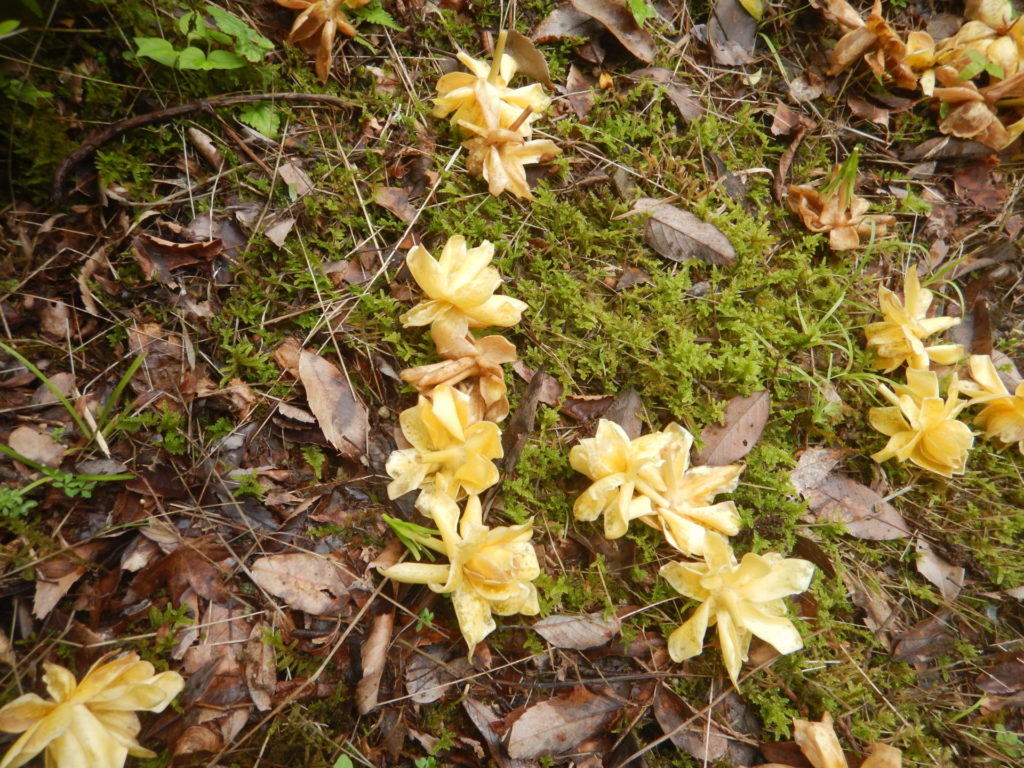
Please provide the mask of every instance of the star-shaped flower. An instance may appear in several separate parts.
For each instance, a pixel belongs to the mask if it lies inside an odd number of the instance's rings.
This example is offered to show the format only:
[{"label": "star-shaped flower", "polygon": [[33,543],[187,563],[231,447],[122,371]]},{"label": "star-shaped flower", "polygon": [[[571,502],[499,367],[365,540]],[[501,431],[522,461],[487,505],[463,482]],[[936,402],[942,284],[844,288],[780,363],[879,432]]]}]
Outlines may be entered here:
[{"label": "star-shaped flower", "polygon": [[1014,394],[1011,394],[999,376],[991,357],[987,355],[974,355],[969,358],[969,367],[973,381],[962,381],[959,388],[971,399],[970,404],[981,404],[985,406],[975,418],[973,423],[985,428],[987,437],[1005,445],[1017,444],[1020,451],[1024,454],[1024,380],[1017,384]]},{"label": "star-shaped flower", "polygon": [[673,422],[664,431],[670,438],[659,454],[663,460],[660,468],[661,484],[664,489],[651,496],[653,515],[642,517],[643,521],[663,531],[668,542],[686,555],[702,556],[704,552],[704,543],[709,531],[716,531],[727,536],[739,533],[740,517],[734,501],[714,502],[714,497],[721,493],[730,493],[736,489],[743,466],[739,465],[690,467],[690,451],[694,439],[688,430]]},{"label": "star-shaped flower", "polygon": [[19,768],[45,749],[45,763],[50,768],[122,768],[128,755],[151,758],[157,755],[135,741],[141,727],[136,711],[161,712],[183,688],[184,682],[177,672],[155,674],[152,664],[140,660],[136,654],[130,653],[111,660],[105,657],[92,666],[79,684],[69,669],[46,662],[43,678],[52,701],[45,700],[33,693],[20,696],[0,709],[0,730],[10,733],[22,733],[0,761],[0,768]]},{"label": "star-shaped flower", "polygon": [[402,315],[400,319],[405,327],[430,325],[432,337],[441,356],[460,356],[457,351],[464,348],[469,329],[492,326],[509,327],[518,323],[527,305],[520,300],[505,296],[495,296],[494,292],[501,285],[501,278],[497,270],[489,265],[494,255],[494,247],[488,240],[473,248],[468,248],[464,236],[456,235],[448,239],[438,260],[434,259],[426,249],[419,244],[409,251],[406,263],[415,280],[428,298]]},{"label": "star-shaped flower", "polygon": [[964,473],[968,453],[973,444],[974,436],[967,425],[957,420],[957,415],[969,402],[959,400],[959,383],[955,374],[949,385],[945,401],[940,395],[938,377],[935,372],[910,368],[907,372],[907,386],[896,386],[898,394],[881,384],[878,390],[893,406],[869,409],[869,421],[876,430],[891,437],[886,446],[870,458],[880,463],[894,456],[900,463],[908,460],[922,468],[946,477]]},{"label": "star-shaped flower", "polygon": [[594,437],[584,439],[569,451],[570,466],[595,482],[574,503],[574,517],[581,521],[592,521],[604,515],[604,536],[612,540],[625,535],[630,520],[652,515],[652,499],[665,490],[659,470],[663,460],[659,454],[671,439],[668,433],[656,432],[631,440],[619,425],[609,420],[601,419]]},{"label": "star-shaped flower", "polygon": [[392,452],[386,463],[386,470],[393,480],[388,487],[389,498],[394,499],[417,489],[423,491],[417,499],[416,507],[428,515],[438,499],[457,499],[462,493],[479,494],[498,481],[498,471],[492,460],[503,456],[499,426],[490,422],[471,420],[469,396],[443,384],[433,390],[431,397],[419,396],[418,405],[402,412],[400,422],[404,436],[413,447]]},{"label": "star-shaped flower", "polygon": [[931,361],[946,365],[955,364],[964,352],[959,344],[949,344],[926,347],[923,340],[960,323],[960,318],[927,316],[933,297],[932,291],[921,288],[915,266],[909,266],[904,278],[904,301],[893,292],[883,286],[879,288],[879,306],[885,320],[867,325],[865,331],[868,347],[873,347],[877,353],[873,366],[887,372],[893,370],[905,362],[913,369],[928,369]]},{"label": "star-shaped flower", "polygon": [[529,200],[534,199],[527,180],[525,166],[545,162],[562,151],[550,140],[527,140],[513,130],[502,128],[488,128],[460,121],[467,132],[475,134],[475,138],[463,142],[468,152],[466,163],[467,169],[471,175],[483,178],[488,184],[489,193],[497,197],[507,190],[519,197]]},{"label": "star-shaped flower", "polygon": [[450,564],[402,563],[380,571],[382,575],[402,582],[426,584],[435,592],[450,593],[460,628],[471,650],[497,627],[491,614],[503,616],[517,614],[534,615],[539,612],[537,590],[532,581],[541,573],[532,541],[532,520],[524,524],[490,529],[482,523],[481,505],[478,496],[469,496],[462,517],[458,522],[458,507],[449,499],[439,506],[434,518],[441,535],[441,540],[431,537],[417,537],[417,542],[447,556]]},{"label": "star-shaped flower", "polygon": [[781,654],[791,653],[804,647],[800,633],[787,616],[783,597],[805,591],[813,578],[814,566],[808,561],[783,557],[775,552],[762,555],[747,553],[738,564],[725,537],[713,532],[706,536],[703,563],[672,562],[662,566],[660,573],[678,593],[702,603],[690,618],[667,638],[669,654],[674,661],[679,662],[701,654],[707,627],[717,625],[722,658],[731,680],[736,686],[742,662],[746,660],[752,636],[757,636],[774,647]]},{"label": "star-shaped flower", "polygon": [[357,8],[366,5],[370,0],[275,0],[277,4],[290,9],[301,11],[294,22],[287,40],[316,53],[316,71],[321,81],[327,83],[335,35],[339,30],[348,37],[354,37],[357,33],[355,28],[348,20],[343,9]]}]

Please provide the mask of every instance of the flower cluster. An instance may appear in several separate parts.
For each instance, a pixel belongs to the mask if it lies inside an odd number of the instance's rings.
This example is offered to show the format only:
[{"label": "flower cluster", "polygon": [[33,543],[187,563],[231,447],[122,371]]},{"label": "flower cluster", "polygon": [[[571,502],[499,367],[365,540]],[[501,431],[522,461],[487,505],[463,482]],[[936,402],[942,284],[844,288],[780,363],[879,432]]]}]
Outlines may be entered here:
[{"label": "flower cluster", "polygon": [[[437,260],[422,245],[410,250],[406,265],[427,298],[400,317],[406,327],[429,325],[438,352],[446,360],[405,370],[400,375],[420,391],[418,405],[402,412],[399,423],[409,446],[392,452],[385,467],[392,480],[387,489],[392,500],[417,490],[416,508],[435,522],[440,538],[422,527],[389,520],[414,553],[421,547],[446,555],[449,564],[403,563],[381,570],[382,575],[404,582],[426,584],[436,592],[451,594],[460,628],[471,650],[496,627],[492,615],[537,614],[539,607],[534,580],[540,572],[532,542],[532,521],[517,526],[489,528],[484,524],[479,495],[498,482],[499,473],[493,461],[503,456],[499,423],[509,412],[502,364],[516,360],[516,348],[501,336],[474,337],[470,330],[495,326],[508,327],[518,323],[527,304],[511,297],[494,295],[502,280],[493,266],[494,247],[489,241],[470,249],[461,235],[449,238]],[[454,106],[472,115],[472,105]],[[461,519],[458,503],[465,499]]]},{"label": "flower cluster", "polygon": [[449,73],[439,78],[433,114],[437,118],[448,118],[467,137],[463,144],[468,153],[467,170],[487,181],[490,193],[496,197],[506,190],[522,198],[533,199],[526,176],[525,166],[540,163],[558,154],[560,150],[551,140],[532,140],[533,124],[541,118],[551,101],[538,83],[512,89],[509,84],[518,69],[515,59],[504,53],[507,31],[499,34],[493,62],[490,66],[460,51],[456,57],[470,71]]},{"label": "flower cluster", "polygon": [[758,636],[784,654],[803,648],[799,632],[788,618],[782,597],[807,590],[813,575],[813,565],[805,560],[783,558],[777,554],[746,554],[738,564],[726,537],[740,530],[740,516],[733,501],[714,502],[718,494],[735,491],[743,466],[690,466],[691,434],[678,424],[631,440],[617,423],[601,419],[595,437],[584,439],[570,450],[570,465],[594,482],[575,502],[574,513],[577,520],[592,521],[603,515],[605,536],[614,539],[626,534],[629,522],[636,518],[663,532],[668,543],[686,556],[703,558],[702,562],[672,562],[662,567],[660,573],[678,593],[701,603],[690,619],[669,636],[669,654],[675,662],[700,654],[707,628],[717,625],[722,655],[730,678],[737,684],[740,667],[747,657],[752,636]]},{"label": "flower cluster", "polygon": [[[1004,149],[1024,132],[1024,18],[1015,18],[1011,0],[968,0],[964,14],[967,20],[953,36],[938,41],[925,31],[910,31],[905,40],[881,17],[881,3],[877,2],[865,20],[845,0],[827,0],[827,13],[845,33],[832,53],[830,73],[837,74],[862,57],[875,75],[905,89],[917,88],[941,107],[942,119],[938,126],[942,132],[959,138],[976,140],[996,149]],[[980,86],[973,81],[986,76],[988,84]]]}]

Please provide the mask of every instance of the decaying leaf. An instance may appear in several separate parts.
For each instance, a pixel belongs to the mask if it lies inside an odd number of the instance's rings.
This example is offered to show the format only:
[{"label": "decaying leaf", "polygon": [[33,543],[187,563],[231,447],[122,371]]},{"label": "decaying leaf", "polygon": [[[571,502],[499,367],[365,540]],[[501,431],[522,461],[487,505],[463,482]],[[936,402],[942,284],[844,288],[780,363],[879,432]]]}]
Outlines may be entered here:
[{"label": "decaying leaf", "polygon": [[157,279],[165,283],[171,278],[170,271],[186,266],[209,262],[223,251],[223,242],[218,238],[204,242],[182,243],[172,241],[146,234],[140,234],[133,239],[134,256],[146,280]]},{"label": "decaying leaf", "polygon": [[735,263],[735,250],[727,238],[717,227],[678,207],[649,198],[640,198],[635,204],[632,211],[650,213],[650,218],[644,223],[645,241],[659,254],[673,261],[680,262],[690,258],[696,258],[713,265],[726,266]]},{"label": "decaying leaf", "polygon": [[709,762],[718,760],[724,756],[728,748],[728,738],[714,722],[707,723],[707,713],[697,717],[692,708],[684,702],[680,696],[666,686],[659,686],[656,690],[653,701],[653,712],[659,725],[675,746],[698,760]]},{"label": "decaying leaf", "polygon": [[685,123],[689,124],[700,117],[704,113],[704,109],[696,94],[691,88],[677,80],[676,75],[670,70],[659,67],[648,67],[631,72],[629,77],[648,79],[663,86],[666,94],[676,108]]},{"label": "decaying leaf", "polygon": [[965,569],[960,566],[953,565],[940,556],[927,541],[919,537],[915,541],[915,550],[918,556],[915,565],[918,572],[939,589],[943,599],[949,602],[953,601],[963,588],[965,580]]},{"label": "decaying leaf", "polygon": [[718,0],[708,23],[708,39],[715,62],[724,66],[737,66],[747,64],[753,61],[752,55],[756,38],[757,22],[747,11],[739,0]]},{"label": "decaying leaf", "polygon": [[470,665],[464,653],[456,652],[452,658],[445,655],[451,650],[449,646],[439,644],[419,648],[405,669],[405,686],[411,700],[419,705],[438,701],[453,690],[454,681],[471,672]]},{"label": "decaying leaf", "polygon": [[578,119],[582,121],[588,116],[594,105],[595,101],[593,86],[593,79],[584,74],[579,68],[571,64],[566,82],[566,97]]},{"label": "decaying leaf", "polygon": [[266,556],[258,559],[251,566],[252,577],[258,585],[274,596],[284,600],[289,607],[314,615],[323,616],[340,616],[346,612],[349,602],[348,588],[339,567],[325,557],[307,553],[292,553]]},{"label": "decaying leaf", "polygon": [[997,655],[989,666],[980,673],[975,680],[977,687],[985,693],[982,702],[982,712],[993,712],[1005,709],[1024,707],[1024,651],[1016,650]]},{"label": "decaying leaf", "polygon": [[603,693],[596,693],[582,686],[574,687],[567,695],[546,700],[529,707],[512,726],[508,746],[509,755],[514,758],[536,758],[546,755],[557,755],[573,750],[582,742],[600,732],[623,706],[624,702]]},{"label": "decaying leaf", "polygon": [[794,488],[802,497],[821,485],[846,453],[845,449],[818,447],[809,447],[801,454],[796,467],[790,474],[790,481]]},{"label": "decaying leaf", "polygon": [[530,38],[536,43],[558,42],[568,38],[589,38],[600,31],[601,25],[591,16],[578,10],[568,1],[553,10],[538,26]]},{"label": "decaying leaf", "polygon": [[506,753],[499,736],[492,724],[500,722],[501,718],[490,706],[474,698],[468,697],[463,700],[463,708],[483,738],[495,760],[501,768],[536,768],[537,764],[534,760],[523,760],[510,758]]},{"label": "decaying leaf", "polygon": [[352,460],[365,454],[369,426],[367,410],[354,391],[348,379],[337,367],[321,356],[303,349],[299,356],[298,373],[306,392],[309,407],[328,440],[344,456]]},{"label": "decaying leaf", "polygon": [[633,15],[625,5],[617,0],[571,0],[573,7],[598,21],[631,53],[637,58],[646,63],[650,63],[654,60],[656,52],[654,41],[650,34],[639,25]]},{"label": "decaying leaf", "polygon": [[404,189],[393,187],[380,187],[374,193],[374,202],[394,214],[400,221],[408,223],[415,218],[416,211],[409,201],[408,194]]},{"label": "decaying leaf", "polygon": [[533,43],[529,38],[514,30],[510,29],[508,33],[505,52],[515,59],[520,73],[543,84],[553,91],[555,87],[551,80],[547,61],[543,54],[534,47]]},{"label": "decaying leaf", "polygon": [[273,646],[266,642],[265,637],[271,627],[265,622],[255,622],[243,649],[242,656],[245,678],[250,696],[255,707],[262,712],[271,708],[277,682],[276,652]]},{"label": "decaying leaf", "polygon": [[770,396],[767,391],[758,391],[749,396],[738,396],[731,399],[725,409],[723,423],[719,425],[708,425],[701,432],[702,450],[693,458],[693,464],[698,465],[723,466],[734,463],[745,456],[752,450],[766,425],[770,410]]},{"label": "decaying leaf", "polygon": [[889,540],[908,536],[908,525],[899,511],[876,492],[841,473],[832,472],[815,486],[801,491],[816,519],[842,522],[850,535],[867,540]]},{"label": "decaying leaf", "polygon": [[64,454],[65,448],[48,433],[41,432],[30,426],[24,425],[14,429],[8,437],[8,444],[11,449],[28,459],[50,467],[55,467],[60,464]]},{"label": "decaying leaf", "polygon": [[602,646],[606,644],[619,633],[620,623],[615,617],[605,619],[600,612],[581,616],[563,615],[552,615],[534,624],[532,628],[554,647],[581,650]]},{"label": "decaying leaf", "polygon": [[360,715],[366,715],[377,707],[381,678],[385,667],[387,654],[394,625],[394,609],[375,615],[370,630],[362,644],[360,654],[363,675],[356,686],[356,707]]}]

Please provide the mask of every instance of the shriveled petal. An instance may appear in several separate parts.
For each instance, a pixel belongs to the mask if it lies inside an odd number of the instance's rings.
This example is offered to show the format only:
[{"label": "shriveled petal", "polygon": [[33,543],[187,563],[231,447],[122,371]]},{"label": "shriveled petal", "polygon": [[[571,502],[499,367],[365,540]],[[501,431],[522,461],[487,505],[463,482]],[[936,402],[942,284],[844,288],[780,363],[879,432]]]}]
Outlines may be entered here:
[{"label": "shriveled petal", "polygon": [[86,707],[80,705],[75,707],[69,728],[60,736],[47,746],[47,760],[57,766],[69,766],[86,765],[92,768],[122,768],[127,757],[127,748],[109,734],[103,726]]},{"label": "shriveled petal", "polygon": [[669,635],[668,642],[668,649],[671,659],[678,663],[699,655],[703,648],[704,640],[708,626],[711,606],[710,602],[703,602],[688,620]]},{"label": "shriveled petal", "polygon": [[71,725],[73,713],[73,705],[64,705],[54,707],[51,713],[34,725],[28,728],[10,747],[0,762],[0,768],[17,768],[29,761],[56,739],[60,738]]},{"label": "shriveled petal", "polygon": [[427,467],[418,458],[418,454],[415,449],[395,450],[390,454],[385,467],[388,474],[394,479],[388,486],[387,490],[389,499],[396,499],[415,490],[422,488],[427,474]]},{"label": "shriveled petal", "polygon": [[861,764],[861,768],[901,768],[902,764],[902,754],[901,750],[885,744],[877,743],[871,746],[871,752]]},{"label": "shriveled petal", "polygon": [[963,357],[964,351],[963,347],[959,344],[949,344],[945,345],[938,345],[927,347],[925,351],[930,359],[934,362],[941,365],[954,365]]},{"label": "shriveled petal", "polygon": [[578,497],[574,504],[573,510],[575,519],[579,521],[592,521],[597,519],[605,509],[615,501],[617,489],[625,482],[625,476],[617,474],[602,478],[589,486],[586,491]]},{"label": "shriveled petal", "polygon": [[508,296],[493,296],[486,301],[473,307],[464,308],[465,313],[469,320],[470,327],[481,328],[490,326],[507,327],[513,326],[520,322],[522,315],[528,305],[522,301]]},{"label": "shriveled petal", "polygon": [[997,371],[990,355],[973,355],[969,358],[968,365],[972,378],[980,385],[985,392],[997,395],[1005,395],[1009,394]]},{"label": "shriveled petal", "polygon": [[816,723],[798,719],[794,720],[794,740],[810,763],[817,768],[847,768],[847,761],[834,730],[833,722],[830,713],[824,712],[821,722]]}]

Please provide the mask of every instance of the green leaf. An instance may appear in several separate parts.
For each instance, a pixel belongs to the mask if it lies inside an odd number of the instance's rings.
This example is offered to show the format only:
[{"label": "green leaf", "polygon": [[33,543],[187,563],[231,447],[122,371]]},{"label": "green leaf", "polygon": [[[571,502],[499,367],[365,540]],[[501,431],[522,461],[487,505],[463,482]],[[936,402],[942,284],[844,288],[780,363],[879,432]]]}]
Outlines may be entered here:
[{"label": "green leaf", "polygon": [[378,25],[402,32],[404,28],[398,24],[388,11],[382,8],[380,0],[374,0],[370,3],[357,9],[346,10],[353,18],[365,23]]},{"label": "green leaf", "polygon": [[0,21],[0,39],[12,36],[16,31],[20,25],[19,21],[15,19]]},{"label": "green leaf", "polygon": [[206,5],[207,11],[212,17],[220,30],[234,38],[234,50],[250,62],[255,63],[261,61],[274,46],[272,42],[239,18],[213,5]]},{"label": "green leaf", "polygon": [[177,26],[182,35],[188,35],[192,27],[193,20],[197,15],[194,11],[190,11],[183,14],[177,21]]},{"label": "green leaf", "polygon": [[410,552],[416,560],[421,560],[425,554],[429,560],[434,561],[433,553],[422,543],[424,538],[432,538],[440,533],[436,530],[424,527],[414,523],[401,520],[385,514],[383,518],[392,529],[401,542]]},{"label": "green leaf", "polygon": [[658,15],[646,0],[627,0],[628,7],[638,25],[642,25],[647,19],[654,18]]},{"label": "green leaf", "polygon": [[959,81],[962,82],[973,79],[989,68],[990,62],[981,54],[977,51],[973,50],[966,51],[971,61],[959,73]]},{"label": "green leaf", "polygon": [[203,70],[208,69],[206,55],[202,50],[193,46],[187,47],[178,54],[177,66],[183,70]]},{"label": "green leaf", "polygon": [[276,138],[279,131],[281,120],[280,112],[272,102],[260,102],[244,107],[241,111],[239,118],[242,122],[250,126],[269,138]]},{"label": "green leaf", "polygon": [[335,762],[331,768],[354,768],[352,760],[346,755],[342,754]]},{"label": "green leaf", "polygon": [[133,37],[136,47],[136,56],[149,58],[163,65],[173,67],[178,59],[179,53],[166,39],[157,37]]},{"label": "green leaf", "polygon": [[23,6],[40,18],[43,18],[43,12],[37,0],[21,0],[21,5]]},{"label": "green leaf", "polygon": [[235,69],[247,66],[246,60],[237,54],[231,51],[219,50],[211,50],[207,56],[207,69]]}]

